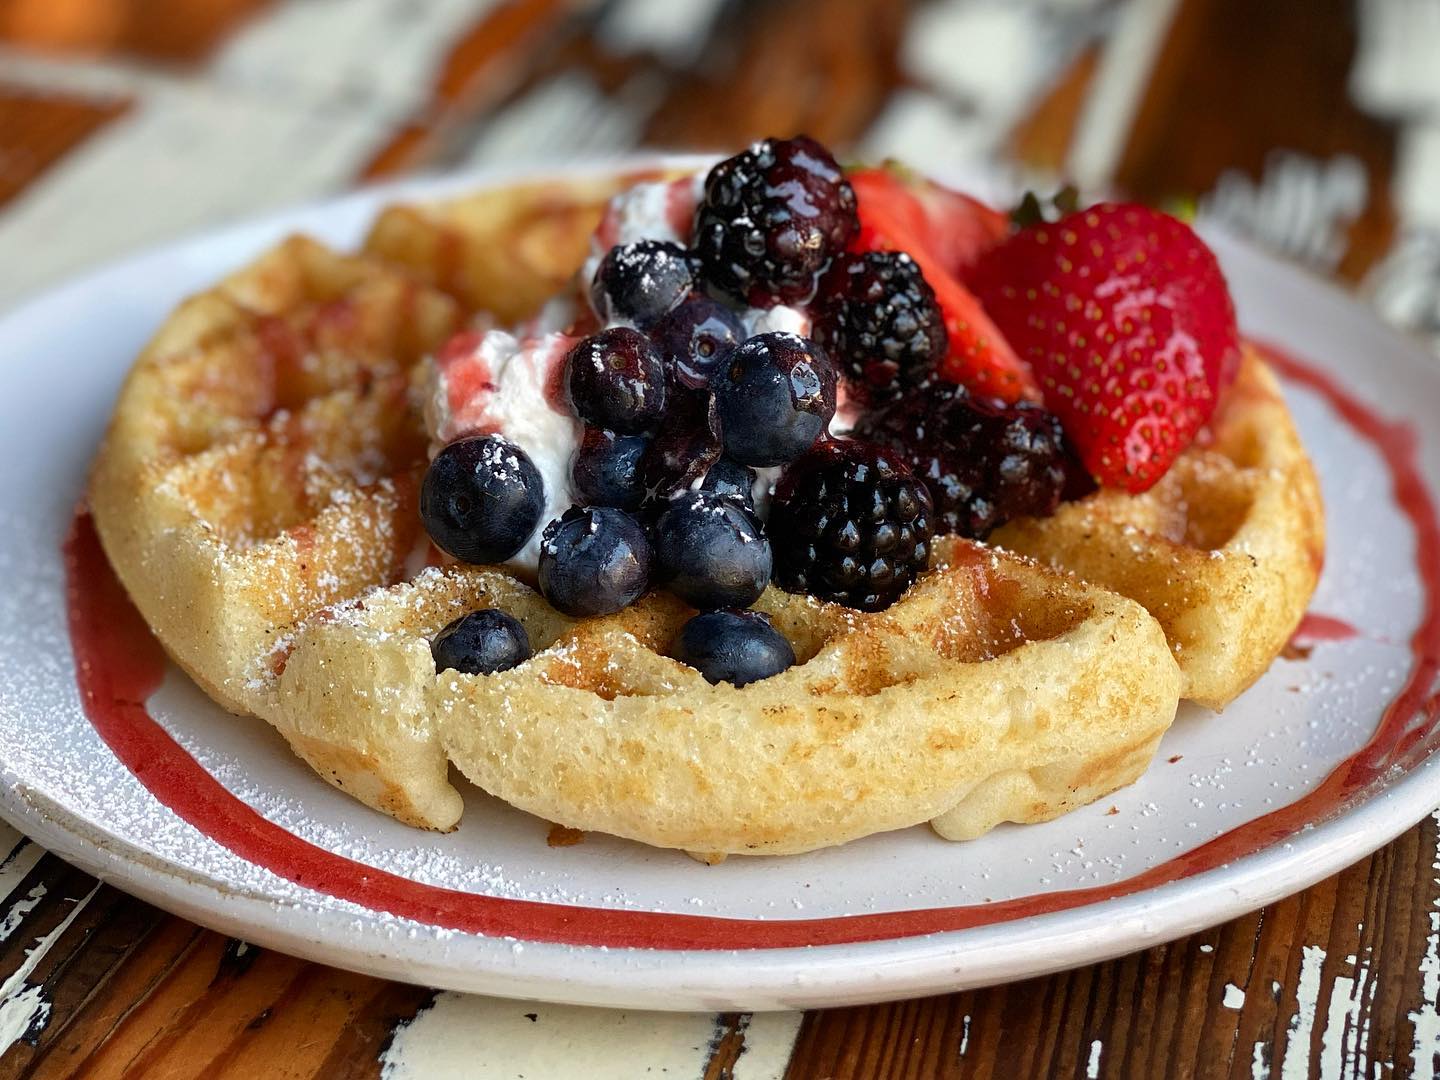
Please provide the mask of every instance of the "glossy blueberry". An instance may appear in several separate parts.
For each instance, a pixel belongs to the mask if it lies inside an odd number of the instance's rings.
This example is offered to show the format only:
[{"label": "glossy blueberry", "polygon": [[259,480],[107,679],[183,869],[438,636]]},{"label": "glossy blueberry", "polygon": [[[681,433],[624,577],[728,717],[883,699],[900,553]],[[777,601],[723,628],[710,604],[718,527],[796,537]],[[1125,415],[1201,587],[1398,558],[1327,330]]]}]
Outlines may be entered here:
[{"label": "glossy blueberry", "polygon": [[628,327],[614,327],[582,340],[567,356],[567,385],[573,410],[586,424],[624,434],[638,434],[653,430],[664,414],[666,405],[666,381],[663,361],[656,348],[644,334]]},{"label": "glossy blueberry", "polygon": [[539,524],[545,500],[542,477],[527,454],[516,445],[498,434],[463,438],[444,447],[429,466],[422,484],[419,505],[422,522],[436,545],[460,561],[480,564],[501,562],[515,555],[528,541]]},{"label": "glossy blueberry", "polygon": [[772,549],[756,517],[733,499],[710,492],[690,492],[673,500],[654,526],[654,552],[656,581],[687,603],[701,609],[748,606],[758,598],[771,580]]},{"label": "glossy blueberry", "polygon": [[591,287],[591,299],[595,310],[603,321],[627,320],[642,328],[648,327],[683,302],[697,286],[696,273],[698,264],[693,255],[677,244],[647,239],[611,248],[601,260]]},{"label": "glossy blueberry", "polygon": [[638,599],[648,587],[651,563],[651,547],[645,531],[630,514],[616,508],[576,506],[547,526],[542,539],[538,570],[540,591],[555,609],[572,616],[595,616],[619,611]]},{"label": "glossy blueberry", "polygon": [[437,673],[447,670],[455,670],[465,674],[482,675],[508,670],[530,658],[532,652],[527,632],[520,622],[502,610],[491,608],[471,612],[453,621],[438,633],[430,644]]},{"label": "glossy blueberry", "polygon": [[619,435],[599,428],[586,428],[571,469],[572,487],[577,498],[584,504],[606,506],[629,510],[638,509],[646,494],[641,469],[642,460],[652,440],[644,435]]},{"label": "glossy blueberry", "polygon": [[651,328],[650,335],[666,358],[671,361],[673,375],[680,384],[693,389],[708,387],[714,371],[724,358],[744,337],[744,328],[737,314],[725,305],[708,297],[697,296],[681,304]]},{"label": "glossy blueberry", "polygon": [[739,687],[780,673],[796,663],[792,646],[763,613],[747,610],[716,610],[702,613],[692,618],[682,627],[672,651],[675,658],[696,669],[711,683],[727,682]]},{"label": "glossy blueberry", "polygon": [[825,351],[814,342],[790,333],[774,332],[750,338],[730,352],[712,379],[726,454],[741,464],[764,467],[786,464],[806,451],[825,433],[836,406],[836,373]]},{"label": "glossy blueberry", "polygon": [[737,500],[749,510],[754,511],[754,486],[757,478],[754,470],[727,457],[722,456],[707,472],[700,489]]}]

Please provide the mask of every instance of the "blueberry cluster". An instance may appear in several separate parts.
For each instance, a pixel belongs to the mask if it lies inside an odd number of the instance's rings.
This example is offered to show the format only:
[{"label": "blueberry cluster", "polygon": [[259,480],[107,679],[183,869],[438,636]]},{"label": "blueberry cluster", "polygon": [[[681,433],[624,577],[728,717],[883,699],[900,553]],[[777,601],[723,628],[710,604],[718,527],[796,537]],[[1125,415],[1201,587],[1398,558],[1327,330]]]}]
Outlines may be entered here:
[{"label": "blueberry cluster", "polygon": [[[671,651],[710,680],[743,685],[793,665],[793,650],[765,615],[748,609],[771,583],[873,611],[889,606],[928,564],[934,507],[925,487],[893,452],[867,443],[829,438],[837,394],[837,367],[822,342],[780,331],[746,336],[746,307],[814,301],[828,323],[817,335],[845,352],[840,361],[854,372],[853,352],[880,350],[882,363],[906,376],[944,351],[944,329],[922,277],[906,257],[849,257],[843,252],[856,228],[854,193],[827,151],[809,139],[767,140],[713,168],[695,218],[695,249],[649,239],[614,247],[601,261],[590,288],[591,303],[607,327],[577,343],[565,359],[565,399],[584,429],[569,477],[576,505],[542,528],[538,586],[553,608],[576,617],[602,616],[625,608],[651,587],[665,588],[700,612],[683,627]],[[522,449],[497,434],[457,441],[437,455],[423,484],[422,517],[437,545],[468,562],[499,562],[516,555],[542,525],[542,480]],[[434,641],[436,663],[474,672],[498,671],[530,655],[523,632],[488,616],[484,624],[454,623]],[[774,496],[768,530],[755,512],[756,469],[788,469]]]}]

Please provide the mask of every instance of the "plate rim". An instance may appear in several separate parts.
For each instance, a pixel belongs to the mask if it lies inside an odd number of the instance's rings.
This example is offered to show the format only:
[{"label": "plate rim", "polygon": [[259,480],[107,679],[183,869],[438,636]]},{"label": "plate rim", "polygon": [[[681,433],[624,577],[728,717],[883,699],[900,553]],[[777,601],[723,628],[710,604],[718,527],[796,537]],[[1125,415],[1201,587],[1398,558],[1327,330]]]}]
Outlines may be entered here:
[{"label": "plate rim", "polygon": [[[436,943],[422,938],[390,948],[344,948],[348,928],[310,919],[317,932],[302,932],[287,903],[226,891],[206,876],[186,875],[181,864],[158,863],[116,835],[99,845],[65,819],[64,806],[42,807],[7,761],[0,761],[0,816],[59,855],[104,880],[209,927],[310,959],[392,978],[515,997],[652,1008],[794,1008],[857,1003],[990,984],[1103,960],[1212,926],[1309,886],[1384,845],[1433,810],[1440,797],[1440,781],[1429,758],[1383,789],[1316,826],[1217,868],[1129,894],[1062,911],[986,926],[857,943],[731,951],[627,949],[526,942],[522,954],[504,939],[469,937],[504,946],[485,968],[458,972],[439,956],[415,956]],[[304,219],[357,213],[366,218],[390,199],[431,198],[514,181],[573,178],[621,168],[701,166],[715,159],[709,155],[636,155],[560,166],[519,165],[413,177],[324,197],[188,235],[114,260],[25,298],[0,315],[0,338],[15,324],[44,317],[44,311],[151,262],[182,258],[185,252],[253,235],[258,250],[262,233],[325,228]],[[1405,363],[1436,378],[1421,343],[1384,323],[1355,295],[1220,229],[1206,234],[1258,261],[1267,274],[1287,277],[1308,290],[1320,289],[1368,326],[1394,340]]]}]

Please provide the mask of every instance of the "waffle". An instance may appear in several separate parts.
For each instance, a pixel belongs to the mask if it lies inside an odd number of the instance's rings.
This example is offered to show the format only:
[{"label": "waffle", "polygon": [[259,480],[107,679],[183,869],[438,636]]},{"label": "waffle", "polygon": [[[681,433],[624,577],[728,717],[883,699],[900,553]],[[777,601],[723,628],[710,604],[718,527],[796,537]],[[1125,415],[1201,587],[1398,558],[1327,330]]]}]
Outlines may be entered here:
[{"label": "waffle", "polygon": [[1263,674],[1294,632],[1316,587],[1324,556],[1324,519],[1318,483],[1274,376],[1254,352],[1247,349],[1238,376],[1219,407],[1205,441],[1185,452],[1156,486],[1140,496],[1104,489],[1083,500],[1062,505],[1054,517],[1013,522],[995,533],[993,542],[1067,570],[1138,601],[1162,624],[1184,677],[1183,697],[1220,710]]},{"label": "waffle", "polygon": [[[414,499],[427,439],[411,387],[413,364],[479,311],[508,322],[526,317],[574,273],[613,181],[591,181],[567,197],[560,187],[496,189],[433,208],[393,208],[380,215],[361,256],[340,255],[297,237],[178,309],[142,354],[123,388],[89,486],[92,511],[106,552],[143,615],[177,663],[226,709],[267,719],[323,778],[371,806],[417,827],[453,829],[463,808],[449,765],[486,790],[549,821],[703,854],[798,852],[928,820],[946,838],[969,839],[1004,821],[1044,821],[1133,781],[1147,765],[1183,694],[1210,701],[1204,674],[1231,664],[1230,636],[1278,599],[1297,616],[1309,594],[1321,540],[1314,484],[1288,500],[1264,496],[1275,455],[1304,458],[1271,379],[1253,358],[1210,447],[1189,452],[1173,492],[1133,500],[1101,494],[1031,535],[1033,553],[1077,573],[1062,572],[1019,553],[951,538],[937,539],[935,566],[888,611],[869,615],[770,589],[759,602],[794,645],[797,665],[745,689],[713,685],[664,654],[689,609],[659,592],[616,615],[576,622],[553,611],[527,584],[496,568],[411,566],[420,532]],[[460,613],[498,605],[524,622],[537,654],[497,676],[436,675],[427,640]],[[1311,558],[1309,577],[1281,574],[1273,587],[1166,591],[1163,559],[1226,559],[1229,549],[1261,568]],[[1082,568],[1083,513],[1115,530],[1114,559],[1127,552],[1153,572]],[[1203,604],[1220,599],[1228,622],[1203,633]],[[1245,660],[1267,665],[1269,632],[1246,642]],[[1003,540],[1024,549],[1027,526],[1013,526]]]}]

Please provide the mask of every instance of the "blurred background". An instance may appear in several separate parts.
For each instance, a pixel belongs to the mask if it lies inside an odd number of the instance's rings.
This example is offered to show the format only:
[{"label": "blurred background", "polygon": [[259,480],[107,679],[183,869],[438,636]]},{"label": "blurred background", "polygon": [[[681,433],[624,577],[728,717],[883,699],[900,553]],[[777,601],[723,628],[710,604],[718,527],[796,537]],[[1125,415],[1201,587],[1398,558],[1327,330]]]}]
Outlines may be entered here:
[{"label": "blurred background", "polygon": [[831,144],[841,158],[899,157],[944,176],[997,161],[1019,181],[1044,187],[1063,177],[1151,201],[1190,205],[1300,262],[1359,287],[1391,321],[1440,342],[1440,0],[270,0],[0,0],[0,306],[85,265],[214,222],[405,173],[615,155],[640,147],[729,150],[762,135],[807,132]]}]

